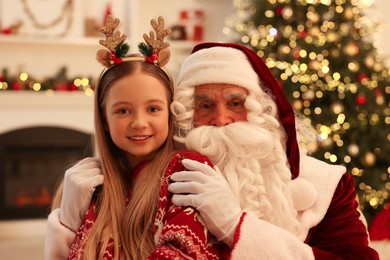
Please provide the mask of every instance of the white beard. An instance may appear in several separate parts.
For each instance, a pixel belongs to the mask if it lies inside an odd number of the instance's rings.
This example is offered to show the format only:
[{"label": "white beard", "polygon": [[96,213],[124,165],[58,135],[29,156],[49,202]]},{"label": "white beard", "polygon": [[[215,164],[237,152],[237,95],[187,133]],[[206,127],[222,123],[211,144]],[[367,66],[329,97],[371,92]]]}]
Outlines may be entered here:
[{"label": "white beard", "polygon": [[245,122],[237,122],[224,127],[204,126],[198,127],[191,130],[185,139],[185,144],[188,149],[196,151],[208,157],[214,165],[218,166],[225,177],[230,186],[232,191],[239,199],[242,210],[249,211],[255,214],[260,218],[277,225],[285,229],[297,233],[298,223],[296,219],[297,212],[292,205],[291,199],[287,191],[286,186],[291,178],[291,173],[288,167],[288,161],[281,143],[282,134],[279,130],[271,131],[260,126]]}]

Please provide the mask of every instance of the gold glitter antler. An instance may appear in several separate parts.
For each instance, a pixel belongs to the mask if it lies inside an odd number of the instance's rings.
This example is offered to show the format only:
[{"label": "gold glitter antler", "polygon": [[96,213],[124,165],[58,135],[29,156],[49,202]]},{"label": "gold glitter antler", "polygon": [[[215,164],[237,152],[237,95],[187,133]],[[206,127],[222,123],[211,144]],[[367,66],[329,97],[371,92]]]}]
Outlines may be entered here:
[{"label": "gold glitter antler", "polygon": [[168,48],[171,45],[167,42],[164,42],[164,38],[172,31],[169,29],[164,29],[164,18],[160,16],[159,15],[157,23],[154,19],[151,20],[151,24],[156,33],[156,38],[153,31],[149,31],[149,36],[145,33],[143,37],[146,43],[153,48],[153,52],[157,54],[158,56],[158,62],[160,66],[163,66],[168,63],[170,56],[170,52]]},{"label": "gold glitter antler", "polygon": [[143,36],[145,40],[146,43],[153,47],[153,48],[157,53],[161,50],[169,47],[171,45],[167,42],[164,42],[164,38],[170,33],[170,29],[164,29],[164,20],[162,16],[158,17],[158,23],[157,21],[153,19],[151,20],[151,24],[156,33],[156,39],[153,31],[150,31],[149,36],[145,33]]},{"label": "gold glitter antler", "polygon": [[117,46],[123,43],[127,37],[127,36],[128,35],[124,34],[121,35],[119,31],[115,31],[115,30],[118,26],[120,21],[118,18],[113,19],[111,16],[107,16],[107,18],[105,26],[101,27],[100,30],[106,37],[106,39],[101,39],[99,42],[101,45],[109,49],[110,51],[114,53]]},{"label": "gold glitter antler", "polygon": [[123,43],[127,37],[126,34],[122,34],[118,31],[115,31],[121,21],[117,18],[113,19],[111,16],[107,16],[105,25],[100,28],[100,30],[106,37],[106,39],[102,39],[98,42],[103,46],[108,49],[100,49],[97,53],[96,57],[99,62],[104,66],[108,68],[115,63],[115,64],[119,64],[122,62],[122,58],[125,57],[129,49],[128,43]]}]

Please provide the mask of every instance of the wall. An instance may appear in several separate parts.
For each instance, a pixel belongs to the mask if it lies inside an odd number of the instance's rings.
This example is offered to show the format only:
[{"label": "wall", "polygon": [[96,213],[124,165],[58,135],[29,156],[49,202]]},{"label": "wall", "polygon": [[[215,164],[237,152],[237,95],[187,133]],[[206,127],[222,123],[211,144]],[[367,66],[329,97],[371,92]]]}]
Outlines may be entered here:
[{"label": "wall", "polygon": [[390,9],[390,0],[372,0],[374,2],[370,9],[369,9],[367,13],[369,17],[376,21],[380,23],[380,27],[377,33],[376,37],[378,41],[378,50],[383,54],[386,59],[388,65],[390,68],[390,17],[388,13]]}]

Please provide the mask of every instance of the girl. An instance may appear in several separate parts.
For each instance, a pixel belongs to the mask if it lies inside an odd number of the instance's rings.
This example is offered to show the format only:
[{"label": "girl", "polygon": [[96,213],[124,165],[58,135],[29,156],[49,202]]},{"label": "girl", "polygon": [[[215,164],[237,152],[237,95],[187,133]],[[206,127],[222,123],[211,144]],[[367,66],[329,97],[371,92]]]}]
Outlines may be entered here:
[{"label": "girl", "polygon": [[[68,259],[175,259],[179,258],[210,259],[225,258],[229,251],[228,247],[216,241],[201,222],[194,208],[174,207],[171,201],[171,194],[167,191],[171,174],[185,169],[181,161],[188,158],[212,165],[207,158],[189,151],[175,151],[173,143],[174,126],[172,117],[169,112],[169,106],[172,101],[173,89],[171,78],[161,66],[167,62],[166,50],[169,45],[161,41],[161,33],[167,35],[163,27],[163,21],[160,17],[158,23],[152,19],[152,25],[158,33],[155,40],[152,33],[148,36],[144,35],[147,45],[141,45],[141,49],[153,49],[142,53],[153,53],[145,57],[135,55],[124,57],[118,50],[124,48],[122,36],[113,32],[120,21],[108,18],[106,27],[102,29],[108,38],[100,43],[107,47],[111,52],[98,51],[98,60],[108,67],[102,74],[95,90],[95,132],[96,149],[99,154],[104,183],[96,192],[72,243]],[[53,203],[53,208],[60,207],[58,197]],[[55,256],[56,252],[50,252],[46,257]],[[57,243],[54,237],[46,240]],[[57,194],[61,196],[61,188]]]}]

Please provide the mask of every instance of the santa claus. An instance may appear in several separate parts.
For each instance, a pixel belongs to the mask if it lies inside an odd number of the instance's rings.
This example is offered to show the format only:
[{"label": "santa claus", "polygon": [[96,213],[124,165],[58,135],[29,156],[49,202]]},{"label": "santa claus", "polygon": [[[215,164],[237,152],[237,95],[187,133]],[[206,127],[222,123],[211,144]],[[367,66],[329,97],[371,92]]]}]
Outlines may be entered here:
[{"label": "santa claus", "polygon": [[182,161],[188,170],[171,175],[174,181],[168,189],[175,194],[172,201],[179,206],[192,206],[198,209],[207,227],[217,239],[226,243],[232,248],[231,259],[378,259],[378,253],[369,247],[367,231],[359,213],[353,179],[350,174],[346,173],[345,167],[331,165],[300,153],[297,140],[294,112],[276,80],[264,62],[252,51],[241,45],[227,43],[204,43],[196,46],[191,54],[182,64],[171,109],[176,118],[177,134],[174,139],[188,148],[207,156],[216,167],[211,167],[198,162],[187,160]]}]

